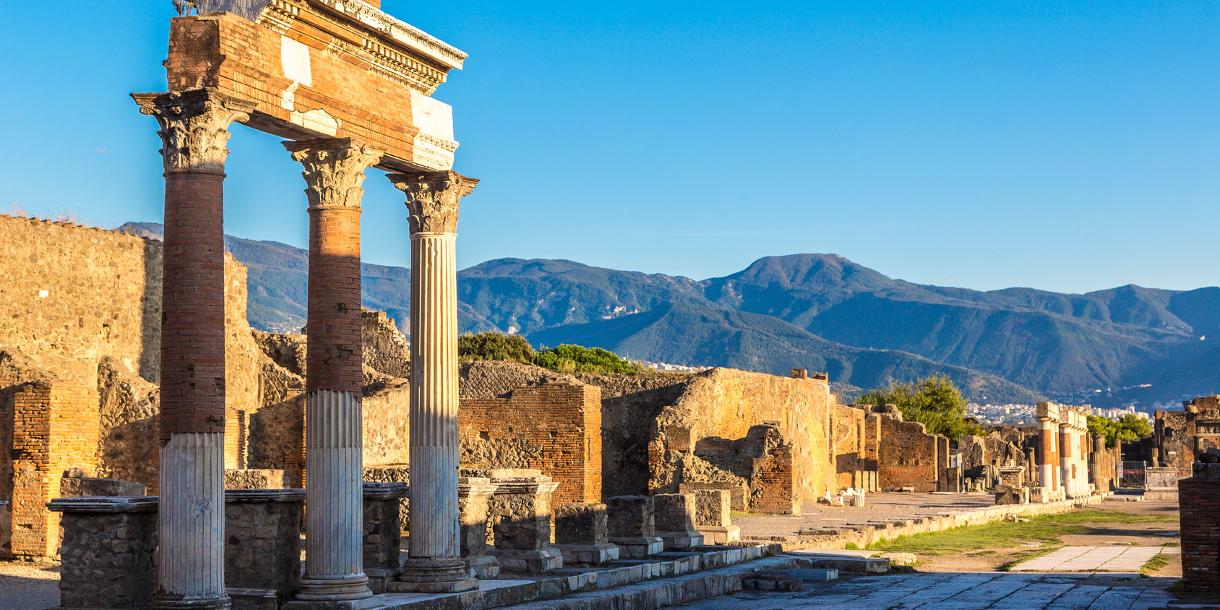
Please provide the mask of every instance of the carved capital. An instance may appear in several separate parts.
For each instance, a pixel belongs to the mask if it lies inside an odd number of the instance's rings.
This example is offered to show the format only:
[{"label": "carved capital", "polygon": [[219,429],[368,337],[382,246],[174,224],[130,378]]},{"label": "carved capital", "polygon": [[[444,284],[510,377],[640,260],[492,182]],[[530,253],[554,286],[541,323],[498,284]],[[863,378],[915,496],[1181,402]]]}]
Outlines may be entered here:
[{"label": "carved capital", "polygon": [[144,93],[131,95],[140,106],[141,112],[157,119],[163,144],[161,151],[166,172],[204,172],[223,173],[228,152],[227,145],[230,135],[229,127],[234,121],[245,122],[254,107],[253,103],[236,100],[207,89],[201,89],[179,93]]},{"label": "carved capital", "polygon": [[365,145],[354,143],[350,138],[338,139],[319,139],[284,143],[285,148],[292,154],[293,159],[303,164],[303,176],[307,184],[306,192],[310,209],[333,208],[345,208],[360,209],[363,192],[362,185],[365,179],[365,170],[381,161],[382,153]]},{"label": "carved capital", "polygon": [[392,174],[388,176],[395,187],[405,192],[411,233],[456,233],[461,199],[472,192],[479,181],[473,178],[469,178],[453,171],[402,174]]}]

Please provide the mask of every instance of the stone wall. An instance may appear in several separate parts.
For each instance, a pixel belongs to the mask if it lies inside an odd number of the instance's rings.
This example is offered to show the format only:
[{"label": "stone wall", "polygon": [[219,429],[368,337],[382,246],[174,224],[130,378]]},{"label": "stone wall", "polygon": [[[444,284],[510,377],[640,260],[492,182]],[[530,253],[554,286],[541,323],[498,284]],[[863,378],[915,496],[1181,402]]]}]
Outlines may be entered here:
[{"label": "stone wall", "polygon": [[1209,449],[1220,448],[1220,395],[1198,397],[1184,402],[1182,411],[1156,411],[1155,416],[1154,439],[1160,465],[1177,468],[1183,478],[1191,475],[1192,463]]},{"label": "stone wall", "polygon": [[865,455],[865,424],[866,414],[863,409],[847,406],[835,405],[832,432],[832,447],[836,473],[835,486],[831,491],[838,491],[847,488],[866,488],[867,477],[865,473],[869,468]]},{"label": "stone wall", "polygon": [[784,439],[792,444],[792,460],[794,464],[794,494],[797,504],[811,503],[835,485],[836,473],[830,445],[830,431],[834,401],[825,378],[795,379],[729,369],[712,369],[688,378],[681,394],[674,404],[663,409],[657,418],[648,449],[650,477],[649,493],[675,493],[684,481],[698,481],[696,472],[689,472],[687,467],[691,456],[699,454],[698,445],[704,438],[739,439],[746,436],[752,426],[772,421]]},{"label": "stone wall", "polygon": [[918,492],[937,492],[942,460],[940,454],[941,436],[928,434],[923,423],[904,421],[895,409],[880,414],[880,440],[878,467],[878,483],[881,490],[911,488]]},{"label": "stone wall", "polygon": [[478,469],[537,469],[560,485],[554,495],[557,503],[596,503],[602,499],[602,421],[600,388],[571,380],[519,387],[505,395],[488,398],[462,398],[458,416],[463,468]]}]

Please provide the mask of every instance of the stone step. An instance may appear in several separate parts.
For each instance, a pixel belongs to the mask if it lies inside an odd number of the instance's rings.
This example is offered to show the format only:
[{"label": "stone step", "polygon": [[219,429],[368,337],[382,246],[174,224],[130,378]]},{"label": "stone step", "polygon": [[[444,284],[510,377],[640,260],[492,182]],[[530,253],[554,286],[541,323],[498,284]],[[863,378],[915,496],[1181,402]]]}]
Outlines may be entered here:
[{"label": "stone step", "polygon": [[[719,590],[734,592],[740,590],[742,576],[755,570],[803,567],[793,559],[775,557],[780,551],[779,545],[700,547],[700,551],[685,553],[664,553],[663,557],[648,561],[635,560],[619,561],[606,568],[565,571],[562,576],[534,579],[481,581],[479,590],[448,594],[386,593],[370,599],[369,610],[475,610],[524,604],[530,607],[549,607],[545,603],[562,603],[577,597],[606,593],[610,599],[628,600],[639,598],[645,605],[625,607],[651,608],[647,600],[675,599],[703,591],[714,591],[703,597],[723,594]],[[708,575],[706,582],[698,578]]]},{"label": "stone step", "polygon": [[891,570],[891,562],[888,558],[869,556],[860,551],[855,554],[848,552],[838,553],[832,552],[793,551],[782,555],[796,560],[805,568],[833,569],[845,574],[885,574]]},{"label": "stone step", "polygon": [[544,610],[646,610],[679,605],[742,591],[746,581],[756,574],[791,571],[796,570],[797,562],[789,558],[771,557],[737,565],[680,576],[644,582],[603,590],[575,594],[547,602],[536,602],[521,604],[516,607]]}]

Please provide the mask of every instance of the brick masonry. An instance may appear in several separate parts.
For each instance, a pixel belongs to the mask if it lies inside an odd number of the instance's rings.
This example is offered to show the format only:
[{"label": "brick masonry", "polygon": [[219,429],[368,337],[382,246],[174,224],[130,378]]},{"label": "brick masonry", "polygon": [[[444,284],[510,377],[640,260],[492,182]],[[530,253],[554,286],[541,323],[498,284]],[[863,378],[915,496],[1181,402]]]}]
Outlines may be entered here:
[{"label": "brick masonry", "polygon": [[1184,586],[1188,592],[1220,597],[1220,511],[1215,510],[1220,498],[1220,480],[1206,480],[1199,477],[1179,481],[1178,486]]},{"label": "brick masonry", "polygon": [[599,388],[577,382],[561,382],[535,386],[519,387],[506,396],[489,398],[462,398],[460,405],[458,422],[462,443],[462,466],[475,469],[524,468],[537,469],[560,484],[554,498],[555,503],[598,502],[602,499],[601,427],[601,394]]}]

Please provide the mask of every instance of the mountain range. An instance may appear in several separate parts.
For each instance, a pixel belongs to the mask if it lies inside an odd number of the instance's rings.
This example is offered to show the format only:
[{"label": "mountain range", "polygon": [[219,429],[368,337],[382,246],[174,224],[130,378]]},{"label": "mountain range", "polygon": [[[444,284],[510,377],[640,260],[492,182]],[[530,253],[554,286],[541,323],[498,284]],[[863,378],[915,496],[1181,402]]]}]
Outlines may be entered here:
[{"label": "mountain range", "polygon": [[[784,374],[796,367],[827,371],[839,389],[849,392],[934,373],[948,374],[976,401],[1029,403],[1041,397],[1106,406],[1133,402],[1145,406],[1220,391],[1220,286],[1181,292],[1129,286],[1081,294],[1063,294],[1024,288],[983,291],[916,284],[892,278],[831,253],[764,257],[736,274],[708,280],[598,268],[567,260],[495,259],[459,272],[459,320],[463,330],[519,333],[537,346],[567,343],[603,347],[634,359],[698,366],[726,366]],[[306,251],[280,243],[227,237],[228,249],[249,268],[249,318],[253,327],[268,330],[298,330],[305,323]],[[409,271],[403,267],[363,265],[364,306],[386,311],[405,330],[409,304]],[[149,223],[129,223],[119,229],[156,237],[161,226]]]}]

